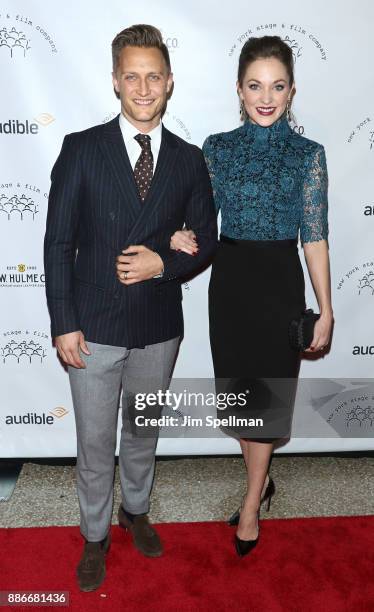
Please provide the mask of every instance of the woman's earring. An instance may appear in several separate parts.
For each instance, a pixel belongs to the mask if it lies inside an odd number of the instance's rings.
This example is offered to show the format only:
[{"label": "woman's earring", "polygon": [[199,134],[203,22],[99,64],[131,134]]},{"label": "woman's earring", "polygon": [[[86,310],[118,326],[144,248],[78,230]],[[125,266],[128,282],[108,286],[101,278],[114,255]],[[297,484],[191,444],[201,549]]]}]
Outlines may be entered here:
[{"label": "woman's earring", "polygon": [[241,99],[240,106],[240,114],[241,120],[244,120],[245,118],[246,113],[244,105],[244,101],[242,100]]},{"label": "woman's earring", "polygon": [[288,122],[291,123],[292,121],[292,117],[290,105],[290,99],[288,99],[286,108],[287,118]]}]

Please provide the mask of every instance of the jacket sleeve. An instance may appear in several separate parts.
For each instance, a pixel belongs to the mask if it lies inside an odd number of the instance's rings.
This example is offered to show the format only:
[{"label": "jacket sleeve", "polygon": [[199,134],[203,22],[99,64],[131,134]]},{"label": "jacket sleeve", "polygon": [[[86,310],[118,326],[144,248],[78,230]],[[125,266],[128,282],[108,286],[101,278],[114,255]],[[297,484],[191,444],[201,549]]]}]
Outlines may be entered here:
[{"label": "jacket sleeve", "polygon": [[79,211],[79,199],[81,183],[81,166],[77,148],[76,138],[72,135],[65,136],[61,151],[53,167],[51,174],[51,186],[49,195],[46,228],[44,243],[44,261],[47,302],[51,320],[51,331],[52,337],[79,330],[79,324],[73,298],[73,268],[76,250],[76,239]]},{"label": "jacket sleeve", "polygon": [[169,248],[156,249],[164,262],[164,275],[156,282],[160,283],[184,277],[197,272],[212,259],[217,247],[217,222],[211,183],[207,167],[201,150],[196,147],[196,155],[197,161],[195,169],[195,176],[194,185],[186,208],[185,227],[195,232],[199,249],[198,254],[194,256],[181,252],[177,252]]}]

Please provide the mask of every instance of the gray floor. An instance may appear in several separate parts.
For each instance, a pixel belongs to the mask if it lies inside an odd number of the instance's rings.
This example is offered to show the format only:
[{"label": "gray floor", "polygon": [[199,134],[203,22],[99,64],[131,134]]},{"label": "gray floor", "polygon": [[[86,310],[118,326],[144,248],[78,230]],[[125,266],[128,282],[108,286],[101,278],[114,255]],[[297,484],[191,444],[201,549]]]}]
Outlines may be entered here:
[{"label": "gray floor", "polygon": [[[274,518],[374,514],[374,455],[365,456],[274,456],[271,469],[277,490],[269,513],[263,512],[261,518]],[[242,460],[238,457],[206,457],[198,458],[158,459],[150,515],[153,522],[225,520],[239,504],[245,487],[245,473]],[[30,462],[24,463],[15,489],[9,501],[0,503],[0,527],[64,525],[79,525],[79,512],[76,494],[75,465],[51,465]],[[116,469],[113,523],[117,523],[115,514],[120,500],[119,474]]]}]

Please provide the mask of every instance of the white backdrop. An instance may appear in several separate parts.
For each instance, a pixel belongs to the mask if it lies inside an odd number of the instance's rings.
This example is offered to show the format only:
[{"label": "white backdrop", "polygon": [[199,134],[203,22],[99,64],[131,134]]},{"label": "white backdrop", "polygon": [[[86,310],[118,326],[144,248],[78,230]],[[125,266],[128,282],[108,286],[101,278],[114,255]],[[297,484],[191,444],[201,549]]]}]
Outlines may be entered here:
[{"label": "white backdrop", "polygon": [[[374,346],[373,314],[374,292],[374,259],[373,246],[374,200],[373,191],[374,127],[372,52],[373,3],[368,0],[316,0],[312,3],[271,0],[258,4],[240,0],[219,4],[210,0],[197,0],[130,3],[113,0],[103,3],[98,0],[59,0],[49,3],[38,0],[21,0],[0,6],[1,111],[0,116],[1,167],[0,186],[0,374],[1,378],[0,441],[2,457],[74,456],[76,451],[74,416],[67,377],[51,345],[49,318],[45,302],[42,251],[50,173],[65,134],[112,119],[120,110],[111,85],[111,40],[121,29],[135,23],[152,23],[161,29],[170,52],[176,87],[163,122],[167,127],[190,142],[200,145],[208,134],[232,129],[240,123],[235,85],[239,49],[249,36],[278,34],[292,47],[296,62],[295,129],[325,145],[330,179],[329,200],[330,245],[335,332],[331,352],[323,358],[302,363],[301,376],[326,379],[326,391],[316,403],[300,397],[295,405],[299,419],[314,414],[325,424],[323,435],[306,439],[294,436],[280,451],[302,451],[374,449],[373,387],[354,379],[372,377]],[[184,287],[185,335],[175,372],[175,377],[211,377],[213,373],[208,340],[207,299],[208,271]],[[215,439],[161,439],[158,454],[187,454],[240,452],[236,441],[224,437]],[[347,422],[353,409],[358,427],[353,436]],[[307,304],[316,308],[314,295],[307,279]],[[347,379],[338,386],[331,379]]]}]

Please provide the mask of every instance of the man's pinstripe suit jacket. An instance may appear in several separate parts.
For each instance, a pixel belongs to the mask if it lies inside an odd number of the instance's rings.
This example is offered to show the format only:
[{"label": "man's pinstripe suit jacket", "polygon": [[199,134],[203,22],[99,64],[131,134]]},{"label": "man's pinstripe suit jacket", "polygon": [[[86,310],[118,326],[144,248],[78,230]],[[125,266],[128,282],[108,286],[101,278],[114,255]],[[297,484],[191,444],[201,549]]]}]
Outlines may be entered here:
[{"label": "man's pinstripe suit jacket", "polygon": [[[47,299],[51,320],[52,337],[78,330],[83,332],[86,340],[103,344],[133,348],[164,341],[183,333],[183,324],[181,278],[192,274],[208,263],[214,254],[217,242],[217,225],[210,180],[201,149],[186,142],[163,127],[161,146],[154,176],[145,201],[141,203],[120,128],[119,115],[109,123],[65,136],[61,151],[52,170],[44,248]],[[163,278],[147,280],[130,286],[121,285],[116,276],[115,259],[125,247],[142,244],[158,252],[165,263]],[[170,236],[185,225],[196,233],[199,251],[195,257],[169,249]]]}]

